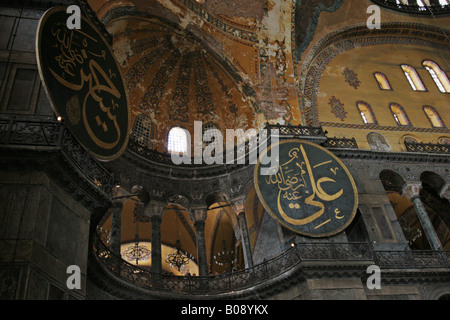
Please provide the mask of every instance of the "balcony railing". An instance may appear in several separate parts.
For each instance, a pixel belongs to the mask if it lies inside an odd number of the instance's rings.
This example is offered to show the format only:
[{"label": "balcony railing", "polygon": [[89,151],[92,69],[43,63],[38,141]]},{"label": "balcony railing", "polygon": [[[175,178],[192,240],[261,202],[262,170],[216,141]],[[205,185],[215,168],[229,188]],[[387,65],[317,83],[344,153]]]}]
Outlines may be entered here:
[{"label": "balcony railing", "polygon": [[54,148],[59,148],[66,159],[72,163],[88,180],[109,195],[114,183],[114,177],[97,162],[78,142],[68,130],[64,127],[62,123],[51,119],[51,117],[41,117],[33,116],[28,118],[22,115],[19,119],[12,117],[0,116],[0,145],[30,147],[36,150],[47,147]]},{"label": "balcony railing", "polygon": [[406,148],[408,152],[427,153],[429,153],[450,154],[450,145],[441,144],[425,143],[408,142],[404,142]]},{"label": "balcony railing", "polygon": [[442,4],[437,0],[429,0],[429,5],[427,5],[427,0],[405,0],[407,1],[399,0],[371,0],[376,4],[386,8],[406,13],[414,14],[427,15],[434,14],[432,15],[449,14],[450,12],[450,4]]},{"label": "balcony railing", "polygon": [[277,277],[298,266],[302,267],[302,263],[309,262],[309,265],[319,262],[332,262],[337,266],[357,264],[370,265],[375,264],[383,268],[409,269],[414,268],[450,268],[450,251],[374,251],[369,243],[308,243],[296,244],[277,256],[253,267],[243,270],[216,276],[192,276],[188,277],[158,274],[131,264],[110,252],[98,235],[94,238],[93,247],[97,261],[114,275],[139,288],[175,293],[199,295],[206,294],[210,295],[242,290],[248,288],[253,287],[264,282]]}]

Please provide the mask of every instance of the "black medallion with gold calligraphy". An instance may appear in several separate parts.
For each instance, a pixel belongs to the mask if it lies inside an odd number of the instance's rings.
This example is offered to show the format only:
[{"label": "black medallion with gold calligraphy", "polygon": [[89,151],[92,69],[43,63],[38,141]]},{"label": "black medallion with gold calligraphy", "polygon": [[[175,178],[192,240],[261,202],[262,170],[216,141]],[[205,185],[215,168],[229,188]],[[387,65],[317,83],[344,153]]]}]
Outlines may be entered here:
[{"label": "black medallion with gold calligraphy", "polygon": [[65,7],[55,7],[47,11],[40,20],[36,40],[36,52],[40,76],[51,102],[55,113],[64,119],[64,124],[81,144],[85,148],[99,160],[111,160],[117,158],[124,150],[128,142],[131,122],[126,91],[118,65],[109,46],[97,30],[83,16],[81,20],[81,29],[68,29],[66,23],[69,16]]},{"label": "black medallion with gold calligraphy", "polygon": [[[353,179],[345,165],[331,152],[316,144],[299,140],[284,140],[276,144],[272,145],[261,154],[255,167],[254,178],[255,188],[259,198],[266,210],[283,226],[299,234],[314,237],[324,237],[336,234],[345,229],[352,221],[356,213],[358,202],[358,193]],[[271,159],[275,151],[278,155],[276,164],[272,163],[266,166],[262,164],[270,161],[262,161],[269,154]],[[269,168],[269,175],[262,175],[262,168]]]}]

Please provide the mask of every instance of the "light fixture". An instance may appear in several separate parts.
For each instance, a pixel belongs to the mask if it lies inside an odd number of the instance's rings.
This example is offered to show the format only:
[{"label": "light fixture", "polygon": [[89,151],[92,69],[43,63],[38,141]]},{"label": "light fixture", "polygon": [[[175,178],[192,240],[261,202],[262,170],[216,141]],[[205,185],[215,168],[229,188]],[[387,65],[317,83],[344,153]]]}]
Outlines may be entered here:
[{"label": "light fixture", "polygon": [[181,242],[179,239],[178,223],[178,219],[176,215],[175,217],[176,221],[176,228],[177,236],[176,245],[175,243],[176,250],[166,256],[166,261],[170,266],[170,267],[175,269],[176,268],[179,272],[182,270],[184,271],[186,266],[193,257],[189,254],[186,252],[182,252],[181,249]]},{"label": "light fixture", "polygon": [[134,262],[137,264],[141,261],[145,261],[151,257],[151,250],[147,249],[145,245],[139,243],[139,241],[137,237],[134,245],[124,250],[122,254],[125,259],[126,260],[130,262]]},{"label": "light fixture", "polygon": [[227,250],[226,242],[225,240],[223,228],[223,224],[221,224],[222,241],[222,251],[218,252],[217,255],[214,255],[214,259],[216,264],[223,266],[223,265],[228,266],[229,271],[231,271],[231,268],[235,259],[234,260],[235,253],[234,255],[234,250]]},{"label": "light fixture", "polygon": [[186,265],[189,264],[190,259],[187,254],[188,253],[183,253],[181,250],[181,243],[179,239],[177,239],[176,242],[176,250],[172,253],[167,255],[166,260],[167,264],[168,262],[171,268],[175,268],[179,271],[183,270],[184,271]]},{"label": "light fixture", "polygon": [[216,264],[223,266],[224,265],[229,265],[231,270],[231,266],[234,260],[234,250],[227,250],[226,244],[226,240],[222,240],[223,248],[224,249],[216,254],[218,255],[214,255],[214,259]]},{"label": "light fixture", "polygon": [[123,254],[124,259],[130,262],[135,262],[137,266],[139,262],[140,261],[144,261],[150,258],[151,256],[151,251],[144,245],[139,243],[138,226],[139,222],[138,219],[135,219],[136,225],[135,244],[132,246],[123,251],[122,256]]}]

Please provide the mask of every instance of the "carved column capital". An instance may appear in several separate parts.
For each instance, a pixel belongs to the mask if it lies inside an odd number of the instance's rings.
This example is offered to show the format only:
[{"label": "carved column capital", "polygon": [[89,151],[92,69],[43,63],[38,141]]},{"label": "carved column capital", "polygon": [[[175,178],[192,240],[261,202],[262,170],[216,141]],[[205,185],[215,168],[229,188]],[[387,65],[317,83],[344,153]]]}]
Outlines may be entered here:
[{"label": "carved column capital", "polygon": [[245,211],[245,202],[247,199],[246,195],[245,197],[241,197],[236,199],[232,199],[230,202],[230,204],[232,208],[236,215],[238,215],[242,212]]},{"label": "carved column capital", "polygon": [[150,201],[145,205],[144,210],[144,215],[149,217],[152,219],[155,217],[161,218],[167,206],[167,204],[162,202],[156,201]]},{"label": "carved column capital", "polygon": [[111,192],[111,196],[112,200],[113,208],[121,208],[126,200],[128,200],[128,195],[129,193],[124,189],[119,186],[117,186],[113,188]]},{"label": "carved column capital", "polygon": [[402,192],[402,196],[410,198],[412,200],[419,198],[420,191],[422,188],[422,184],[420,183],[407,183],[403,188]]},{"label": "carved column capital", "polygon": [[439,193],[440,197],[446,199],[450,199],[450,185],[444,185],[440,191]]},{"label": "carved column capital", "polygon": [[194,224],[200,222],[205,222],[207,215],[207,208],[205,207],[193,207],[195,208],[190,208],[189,212],[189,216],[192,222],[194,222]]}]

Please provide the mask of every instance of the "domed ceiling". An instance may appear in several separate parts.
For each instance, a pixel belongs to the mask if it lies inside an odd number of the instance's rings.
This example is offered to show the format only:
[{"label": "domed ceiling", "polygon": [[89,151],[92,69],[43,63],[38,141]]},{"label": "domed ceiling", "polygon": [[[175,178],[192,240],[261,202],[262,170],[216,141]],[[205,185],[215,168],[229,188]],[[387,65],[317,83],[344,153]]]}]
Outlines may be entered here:
[{"label": "domed ceiling", "polygon": [[162,152],[166,151],[165,144],[169,130],[173,127],[178,126],[185,128],[193,135],[194,121],[201,121],[205,124],[212,122],[220,127],[224,135],[226,129],[240,128],[245,130],[259,127],[256,114],[248,100],[241,93],[234,81],[225,69],[224,65],[219,62],[209,53],[190,35],[170,27],[155,19],[139,18],[123,18],[113,21],[108,27],[114,38],[113,45],[117,60],[122,68],[122,73],[128,92],[132,115],[132,122],[139,115],[144,114],[152,119],[152,138],[153,149]]}]

